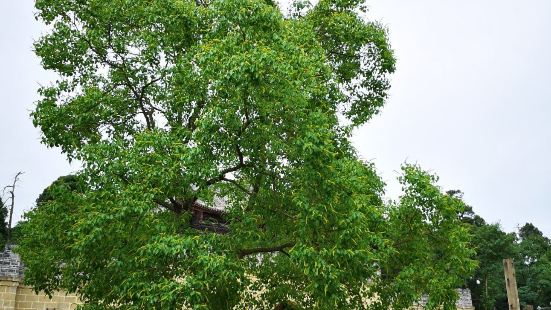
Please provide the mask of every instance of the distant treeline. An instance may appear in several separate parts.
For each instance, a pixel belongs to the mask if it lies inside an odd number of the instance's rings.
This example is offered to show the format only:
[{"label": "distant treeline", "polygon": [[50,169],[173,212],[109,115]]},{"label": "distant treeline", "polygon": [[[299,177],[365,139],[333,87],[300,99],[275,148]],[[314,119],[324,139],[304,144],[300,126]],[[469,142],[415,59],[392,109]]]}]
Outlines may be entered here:
[{"label": "distant treeline", "polygon": [[[516,274],[520,301],[523,307],[527,305],[534,305],[534,308],[541,307],[549,307],[551,300],[551,240],[547,237],[536,227],[532,223],[527,223],[516,232],[507,233],[502,230],[499,224],[488,224],[484,219],[473,212],[472,207],[468,206],[464,213],[459,215],[463,222],[469,225],[472,235],[472,245],[476,250],[476,259],[479,264],[474,275],[465,282],[472,292],[473,303],[476,308],[485,310],[498,309],[508,310],[507,292],[504,281],[503,258],[513,258],[515,262]],[[454,191],[460,196],[462,192]]]}]

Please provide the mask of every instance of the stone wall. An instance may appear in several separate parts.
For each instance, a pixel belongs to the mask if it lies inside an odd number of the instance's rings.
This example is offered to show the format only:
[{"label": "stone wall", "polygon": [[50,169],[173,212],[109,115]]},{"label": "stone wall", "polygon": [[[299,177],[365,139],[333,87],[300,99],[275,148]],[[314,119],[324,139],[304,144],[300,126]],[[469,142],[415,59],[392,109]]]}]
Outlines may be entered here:
[{"label": "stone wall", "polygon": [[[468,289],[457,289],[458,294],[459,298],[456,302],[456,306],[458,310],[473,310],[475,309],[472,303],[472,299],[470,290]],[[421,299],[413,308],[416,309],[424,309],[428,301],[428,296],[424,295]]]},{"label": "stone wall", "polygon": [[11,247],[9,245],[4,251],[0,252],[0,278],[7,279],[21,279],[23,276],[23,269],[24,271],[23,265],[20,260],[18,255],[13,252]]},{"label": "stone wall", "polygon": [[33,289],[22,284],[24,267],[20,260],[19,256],[12,251],[11,248],[7,248],[2,252],[0,252],[0,310],[72,310],[76,308],[79,303],[78,298],[74,295],[68,295],[62,292],[55,292],[51,298],[44,294],[36,294]]},{"label": "stone wall", "polygon": [[78,304],[78,300],[76,296],[69,295],[59,292],[55,293],[51,298],[44,294],[37,294],[29,287],[21,285],[19,281],[0,279],[0,309],[5,310],[75,310]]}]

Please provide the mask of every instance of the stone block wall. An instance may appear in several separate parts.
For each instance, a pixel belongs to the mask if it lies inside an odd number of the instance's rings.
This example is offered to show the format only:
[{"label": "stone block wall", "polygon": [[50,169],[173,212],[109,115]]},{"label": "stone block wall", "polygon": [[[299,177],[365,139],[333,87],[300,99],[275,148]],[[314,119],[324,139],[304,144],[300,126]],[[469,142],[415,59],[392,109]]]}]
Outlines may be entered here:
[{"label": "stone block wall", "polygon": [[0,280],[0,309],[5,310],[11,310],[15,309],[15,304],[17,293],[18,282],[12,280],[7,279],[3,280]]},{"label": "stone block wall", "polygon": [[[468,289],[457,289],[457,292],[459,296],[458,300],[456,302],[456,306],[458,310],[473,310],[475,309],[472,303],[471,291]],[[420,310],[424,309],[428,301],[428,296],[424,295],[418,303],[414,305],[413,309]]]},{"label": "stone block wall", "polygon": [[474,307],[472,303],[472,299],[471,292],[469,289],[460,289],[462,290],[458,290],[459,295],[459,299],[456,303],[458,309],[474,309]]},{"label": "stone block wall", "polygon": [[44,294],[37,294],[29,287],[20,284],[18,280],[0,279],[0,309],[5,310],[74,310],[79,303],[77,297],[72,295],[68,295],[62,292],[56,292],[51,298]]},{"label": "stone block wall", "polygon": [[33,289],[22,284],[24,267],[20,260],[19,256],[8,247],[2,252],[0,252],[0,310],[71,310],[75,309],[79,303],[78,298],[73,295],[68,295],[63,292],[55,292],[51,298],[44,294],[36,294]]},{"label": "stone block wall", "polygon": [[11,246],[8,246],[4,251],[0,252],[0,278],[21,279],[23,275],[24,268],[18,255],[12,251]]}]

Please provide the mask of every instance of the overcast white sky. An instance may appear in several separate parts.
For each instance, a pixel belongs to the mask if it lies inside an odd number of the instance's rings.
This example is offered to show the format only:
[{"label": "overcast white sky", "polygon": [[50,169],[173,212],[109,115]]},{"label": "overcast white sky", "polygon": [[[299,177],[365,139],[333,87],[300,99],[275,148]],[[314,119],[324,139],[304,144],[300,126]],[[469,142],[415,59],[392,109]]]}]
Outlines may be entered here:
[{"label": "overcast white sky", "polygon": [[[394,180],[403,161],[418,163],[423,167],[439,175],[444,189],[462,189],[465,193],[465,199],[486,221],[499,222],[509,232],[526,222],[531,222],[551,237],[551,121],[551,33],[551,0],[420,0],[416,1],[370,0],[371,16],[388,27],[392,44],[398,58],[397,71],[393,78],[391,95],[382,113],[354,134],[354,142],[362,157],[375,162],[380,173],[388,184],[388,197],[397,198],[400,188]],[[8,184],[17,171],[25,171],[17,190],[15,219],[19,219],[23,211],[30,209],[39,193],[57,177],[79,168],[69,165],[57,149],[48,149],[39,143],[39,132],[32,125],[29,115],[37,99],[36,88],[54,77],[41,69],[39,61],[32,52],[32,42],[45,30],[33,17],[33,0],[0,0],[0,132],[2,136],[0,151],[0,185]]]}]

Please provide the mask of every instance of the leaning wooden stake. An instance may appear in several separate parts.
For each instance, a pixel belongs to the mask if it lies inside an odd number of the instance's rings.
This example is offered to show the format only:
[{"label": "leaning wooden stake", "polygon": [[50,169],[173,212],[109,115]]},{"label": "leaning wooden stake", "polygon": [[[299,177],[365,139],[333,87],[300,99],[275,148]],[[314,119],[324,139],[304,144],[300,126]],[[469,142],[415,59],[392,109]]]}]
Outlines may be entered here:
[{"label": "leaning wooden stake", "polygon": [[509,310],[520,310],[520,305],[518,295],[516,280],[515,270],[512,259],[504,259],[503,262],[506,285],[508,301],[509,306]]}]

